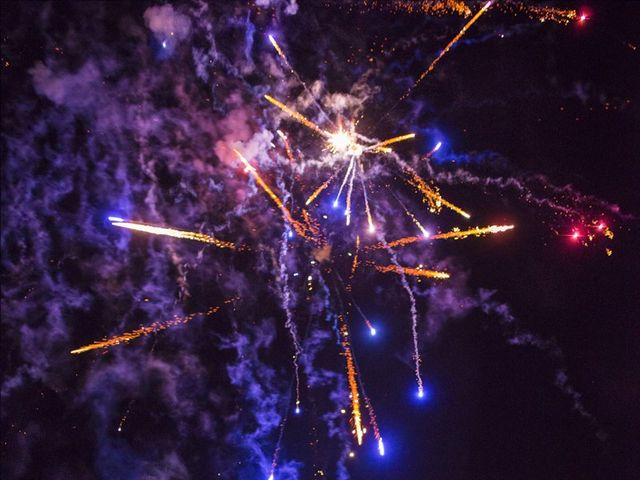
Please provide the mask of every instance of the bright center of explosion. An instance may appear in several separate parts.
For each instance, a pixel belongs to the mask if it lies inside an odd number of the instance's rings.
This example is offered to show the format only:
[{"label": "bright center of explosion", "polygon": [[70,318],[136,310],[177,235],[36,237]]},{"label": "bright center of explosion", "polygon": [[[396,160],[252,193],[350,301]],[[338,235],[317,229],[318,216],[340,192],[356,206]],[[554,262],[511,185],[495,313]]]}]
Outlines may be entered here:
[{"label": "bright center of explosion", "polygon": [[362,147],[358,144],[348,132],[340,130],[338,132],[331,134],[328,141],[330,150],[335,153],[347,153],[355,155],[360,155],[363,151]]}]

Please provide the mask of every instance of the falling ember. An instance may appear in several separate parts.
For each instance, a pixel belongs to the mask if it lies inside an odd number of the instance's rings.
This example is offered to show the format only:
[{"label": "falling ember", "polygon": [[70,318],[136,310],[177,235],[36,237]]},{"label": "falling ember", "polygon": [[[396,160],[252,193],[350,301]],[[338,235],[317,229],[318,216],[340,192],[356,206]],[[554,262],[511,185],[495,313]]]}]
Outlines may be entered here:
[{"label": "falling ember", "polygon": [[405,267],[394,265],[382,265],[372,264],[373,267],[380,272],[384,273],[388,273],[390,272],[399,274],[403,274],[412,276],[432,278],[437,279],[447,279],[451,277],[448,273],[444,272],[435,271],[418,268]]},{"label": "falling ember", "polygon": [[492,225],[485,227],[478,227],[466,230],[461,230],[456,228],[449,232],[430,235],[426,235],[420,236],[409,236],[386,243],[379,243],[365,248],[369,249],[381,249],[389,247],[397,247],[406,246],[418,242],[430,240],[447,239],[463,239],[472,236],[478,236],[501,233],[514,229],[515,225]]},{"label": "falling ember", "polygon": [[435,67],[439,61],[462,37],[466,32],[488,9],[491,5],[493,1],[487,1],[484,5],[463,27],[457,35],[449,42],[435,59],[431,63],[427,68],[418,78],[415,82],[400,99],[399,101],[406,99],[409,95],[417,86]]},{"label": "falling ember", "polygon": [[333,174],[314,191],[308,198],[305,203],[305,205],[309,205],[311,203],[317,198],[319,194],[327,188],[339,172],[340,171],[337,171]]},{"label": "falling ember", "polygon": [[117,217],[107,217],[112,225],[118,227],[140,232],[163,236],[168,236],[181,239],[187,239],[214,245],[219,248],[224,248],[235,249],[236,247],[234,243],[219,240],[209,235],[196,232],[177,230],[172,228],[156,226],[137,222],[126,221]]},{"label": "falling ember", "polygon": [[234,149],[234,151],[245,167],[248,172],[252,174],[256,181],[265,192],[269,196],[282,212],[285,219],[295,230],[301,237],[308,239],[312,239],[307,233],[306,227],[293,218],[290,212],[280,199],[262,178],[255,167],[252,166],[248,161],[238,150]]},{"label": "falling ember", "polygon": [[347,369],[347,376],[350,389],[350,394],[352,406],[352,420],[358,445],[362,445],[363,431],[361,423],[361,416],[359,396],[357,379],[356,376],[357,374],[354,363],[350,345],[348,338],[349,333],[343,316],[339,317],[341,321],[340,332],[342,337],[343,355],[345,356]]},{"label": "falling ember", "polygon": [[[187,324],[197,316],[209,317],[219,311],[220,307],[211,307],[205,312],[197,312],[184,317],[176,316],[170,320],[162,322],[155,322],[148,326],[143,326],[135,330],[107,339],[90,344],[71,351],[70,354],[78,354],[97,349],[104,349],[121,344],[126,344],[135,339],[170,328],[175,326]],[[226,304],[233,302],[235,298],[224,302]]]},{"label": "falling ember", "polygon": [[326,131],[321,128],[316,124],[298,112],[288,107],[284,104],[269,95],[264,95],[265,99],[283,111],[308,128],[327,139],[331,138],[332,134]]},{"label": "falling ember", "polygon": [[277,133],[283,141],[287,155],[287,156],[291,163],[295,163],[295,159],[292,151],[287,137],[281,130],[277,130]]},{"label": "falling ember", "polygon": [[409,177],[407,181],[410,185],[414,187],[424,195],[423,201],[428,203],[430,211],[434,213],[439,212],[442,207],[446,207],[468,219],[470,218],[470,214],[453,204],[444,199],[440,194],[429,186],[414,170],[407,166],[406,165],[405,170]]},{"label": "falling ember", "polygon": [[377,152],[382,152],[389,151],[384,148],[391,144],[396,143],[415,138],[415,133],[406,134],[398,136],[385,140],[367,148],[368,151]]}]

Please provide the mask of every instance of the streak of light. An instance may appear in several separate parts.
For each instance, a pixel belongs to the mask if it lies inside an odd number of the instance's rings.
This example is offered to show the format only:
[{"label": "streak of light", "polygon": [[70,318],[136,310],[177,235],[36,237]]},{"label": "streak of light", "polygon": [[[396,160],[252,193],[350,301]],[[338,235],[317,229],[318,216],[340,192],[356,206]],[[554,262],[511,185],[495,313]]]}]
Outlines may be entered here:
[{"label": "streak of light", "polygon": [[108,217],[112,224],[114,226],[140,232],[163,236],[168,236],[181,239],[187,239],[214,245],[219,248],[224,248],[235,249],[236,247],[234,243],[218,240],[212,236],[197,232],[177,230],[172,228],[156,226],[143,223],[127,221],[117,217]]},{"label": "streak of light", "polygon": [[470,214],[443,198],[440,194],[429,186],[414,170],[407,166],[406,165],[405,171],[409,176],[409,180],[406,181],[424,195],[423,201],[427,202],[432,213],[438,213],[442,207],[446,207],[468,219],[470,218]]},{"label": "streak of light", "polygon": [[398,101],[402,101],[408,97],[409,95],[417,86],[435,67],[440,60],[464,35],[471,26],[488,10],[492,3],[491,0],[484,4],[484,5],[463,27],[460,31],[445,47],[440,53],[431,63],[424,72],[420,75],[416,81]]},{"label": "streak of light", "polygon": [[350,393],[352,408],[352,419],[358,445],[362,445],[363,431],[361,422],[360,399],[358,389],[358,384],[356,376],[356,371],[351,350],[350,343],[348,337],[349,333],[343,316],[341,316],[341,321],[340,332],[342,337],[343,355],[345,356],[347,369],[347,377],[350,389]]},{"label": "streak of light", "polygon": [[277,130],[277,133],[283,141],[287,155],[287,156],[291,163],[295,163],[295,159],[292,151],[287,137],[281,130]]},{"label": "streak of light", "polygon": [[369,147],[367,147],[367,151],[380,152],[387,151],[389,150],[384,148],[388,146],[388,145],[396,143],[415,138],[415,133],[410,133],[390,138]]},{"label": "streak of light", "polygon": [[313,93],[308,87],[297,72],[293,67],[286,56],[283,50],[272,35],[269,35],[268,37],[272,45],[283,62],[290,72],[303,87],[307,93],[311,98],[318,109],[327,120],[332,123],[328,116],[324,110],[315,97]]},{"label": "streak of light", "polygon": [[352,157],[348,165],[347,171],[340,186],[338,193],[333,203],[333,207],[336,208],[338,205],[341,194],[348,180],[352,170],[354,167],[355,161],[353,157]]},{"label": "streak of light", "polygon": [[397,247],[409,245],[420,241],[444,239],[463,239],[472,236],[478,236],[501,233],[514,229],[515,225],[492,225],[485,227],[476,227],[471,229],[463,230],[456,228],[448,232],[435,234],[428,236],[413,236],[405,237],[386,243],[380,243],[367,247],[367,249],[380,249],[388,247]]},{"label": "streak of light", "polygon": [[264,95],[265,99],[283,111],[303,125],[317,133],[325,138],[330,139],[332,134],[323,129],[313,122],[298,112],[290,108],[281,102],[277,100],[269,95]]},{"label": "streak of light", "polygon": [[[91,344],[72,350],[70,354],[78,354],[97,349],[103,349],[122,344],[126,344],[135,339],[170,328],[175,326],[187,324],[197,316],[202,316],[209,317],[219,311],[220,307],[211,307],[205,312],[198,312],[185,316],[174,316],[173,319],[166,321],[157,321],[148,326],[143,326],[130,332],[126,332],[120,335],[107,339],[96,341]],[[232,299],[224,302],[226,305],[236,299]]]},{"label": "streak of light", "polygon": [[281,211],[285,219],[301,237],[308,239],[313,239],[307,233],[305,226],[293,218],[288,208],[283,203],[280,198],[276,195],[266,182],[262,178],[255,167],[253,167],[243,155],[238,150],[234,149],[233,150],[244,165],[246,170],[252,174],[256,181],[272,200]]},{"label": "streak of light", "polygon": [[382,265],[372,264],[373,267],[380,272],[385,273],[393,272],[394,273],[420,277],[424,277],[438,279],[446,279],[451,278],[449,274],[445,272],[435,271],[418,268],[404,267],[396,265]]},{"label": "streak of light", "polygon": [[367,190],[364,178],[364,169],[361,161],[358,159],[358,164],[360,168],[360,175],[359,177],[361,181],[361,186],[363,191],[363,195],[365,204],[365,210],[367,218],[368,226],[368,233],[375,233],[375,226],[372,217],[371,210],[369,205],[368,196]]},{"label": "streak of light", "polygon": [[308,198],[305,203],[305,205],[308,205],[316,199],[320,193],[326,189],[341,170],[341,169],[332,174],[329,178],[318,187]]}]

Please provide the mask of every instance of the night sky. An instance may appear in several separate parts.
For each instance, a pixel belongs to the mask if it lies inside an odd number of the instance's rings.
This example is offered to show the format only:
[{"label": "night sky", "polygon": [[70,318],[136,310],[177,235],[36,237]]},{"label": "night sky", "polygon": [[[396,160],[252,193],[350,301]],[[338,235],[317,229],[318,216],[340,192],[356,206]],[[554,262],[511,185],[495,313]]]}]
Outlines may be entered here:
[{"label": "night sky", "polygon": [[[398,101],[484,2],[262,0],[193,2],[4,2],[1,15],[2,151],[2,300],[1,475],[3,479],[343,479],[636,479],[640,471],[640,193],[640,2],[558,2],[551,18],[548,2],[500,1],[482,16],[403,101]],[[344,172],[306,208],[309,194],[337,171],[347,172],[348,154],[330,152],[325,140],[265,100],[267,93],[332,133],[339,123],[377,141],[414,131],[415,138],[392,145],[392,153],[365,153],[353,188],[352,223],[344,225],[348,183],[337,209],[333,206]],[[423,241],[390,249],[369,247],[421,232],[411,216],[431,233],[491,225],[516,225],[511,231],[464,239]],[[116,228],[110,217],[205,234],[236,244],[236,249]],[[348,328],[366,436],[359,447],[350,426],[352,406],[341,326]],[[406,178],[408,167],[472,217],[467,219],[446,208],[433,212]],[[298,222],[307,208],[315,234],[296,231],[232,149],[243,153]],[[154,324],[168,327],[118,345],[71,355],[82,346]],[[446,280],[378,272],[374,265],[391,265],[448,272]],[[381,457],[365,400],[370,399],[386,450]],[[376,232],[368,233],[361,177],[366,186]],[[424,396],[418,396],[413,339],[420,353]],[[297,74],[290,72],[268,39],[276,38]],[[295,362],[299,367],[300,412],[296,412]],[[357,237],[360,242],[358,267],[352,272]],[[277,129],[285,134],[292,151],[290,159]]]}]

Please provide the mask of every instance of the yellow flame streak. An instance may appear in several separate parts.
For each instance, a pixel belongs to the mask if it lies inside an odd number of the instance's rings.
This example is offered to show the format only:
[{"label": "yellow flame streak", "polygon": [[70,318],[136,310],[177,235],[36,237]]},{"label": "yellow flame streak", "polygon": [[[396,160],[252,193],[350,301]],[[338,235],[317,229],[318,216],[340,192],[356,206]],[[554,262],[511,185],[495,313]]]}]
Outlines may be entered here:
[{"label": "yellow flame streak", "polygon": [[196,232],[178,230],[171,228],[155,226],[136,222],[118,221],[112,221],[112,225],[118,227],[140,232],[149,233],[154,235],[169,236],[175,238],[193,240],[214,245],[220,248],[224,248],[235,249],[236,247],[234,243],[219,240],[209,235]]},{"label": "yellow flame streak", "polygon": [[360,244],[360,238],[358,234],[356,237],[355,251],[351,270],[351,278],[352,278],[359,264],[358,259]]},{"label": "yellow flame streak", "polygon": [[277,133],[283,141],[287,155],[291,163],[295,163],[295,159],[292,151],[287,137],[281,130],[277,130]]},{"label": "yellow flame streak", "polygon": [[410,178],[407,182],[421,192],[424,196],[423,202],[424,201],[429,204],[429,208],[431,212],[435,213],[439,212],[442,206],[446,207],[466,218],[470,218],[470,214],[443,198],[438,192],[433,189],[414,171],[409,167],[405,167],[405,170],[408,174]]},{"label": "yellow flame streak", "polygon": [[339,170],[335,172],[324,182],[309,196],[304,205],[308,205],[316,199],[320,193],[326,189],[330,184],[339,172],[341,170]]},{"label": "yellow flame streak", "polygon": [[313,122],[298,112],[290,108],[281,102],[274,98],[269,95],[264,95],[264,98],[271,103],[308,128],[314,131],[320,135],[326,138],[331,138],[331,134],[323,129]]},{"label": "yellow flame streak", "polygon": [[478,227],[462,231],[455,229],[449,232],[436,234],[429,237],[432,239],[447,239],[451,238],[458,239],[462,239],[471,236],[479,236],[504,232],[514,229],[514,225],[503,225],[501,226],[495,225],[484,227]]},{"label": "yellow flame streak", "polygon": [[262,178],[255,167],[252,166],[248,161],[237,149],[233,149],[234,151],[245,167],[253,176],[259,185],[272,200],[281,211],[287,222],[295,229],[296,233],[305,238],[310,239],[305,228],[301,223],[294,219],[289,210],[269,186]]},{"label": "yellow flame streak", "polygon": [[416,81],[399,100],[401,101],[407,98],[408,96],[417,86],[435,67],[439,61],[459,40],[466,32],[488,9],[491,5],[493,1],[488,1],[463,27],[457,35],[452,39],[419,77]]},{"label": "yellow flame streak", "polygon": [[343,354],[346,360],[347,373],[347,377],[350,389],[352,408],[352,421],[355,429],[358,445],[362,445],[363,431],[361,421],[361,416],[359,395],[356,375],[357,375],[348,338],[348,331],[344,319],[341,315],[341,323],[340,330],[342,337],[342,345],[344,350]]},{"label": "yellow flame streak", "polygon": [[283,51],[272,35],[268,35],[269,39],[271,43],[277,52],[280,57],[288,64],[288,61]]},{"label": "yellow flame streak", "polygon": [[415,243],[415,242],[435,240],[440,239],[462,239],[471,236],[480,236],[505,232],[514,229],[515,225],[492,225],[485,227],[477,227],[466,230],[462,230],[456,228],[449,232],[435,234],[427,237],[425,236],[411,236],[405,237],[386,243],[380,243],[366,247],[368,249],[373,250],[378,249],[400,247]]},{"label": "yellow flame streak", "polygon": [[[197,316],[203,316],[208,317],[216,313],[220,310],[219,306],[210,308],[205,312],[197,312],[183,317],[177,316],[170,320],[162,322],[161,321],[155,322],[148,326],[143,326],[130,332],[126,332],[117,336],[90,344],[71,351],[70,354],[78,354],[97,349],[103,349],[122,344],[126,344],[137,338],[161,331],[179,325],[187,324]],[[236,298],[224,301],[225,304],[233,302]]]},{"label": "yellow flame streak", "polygon": [[367,148],[367,150],[375,152],[387,152],[391,149],[384,148],[389,145],[396,143],[415,138],[415,133],[410,133],[390,138],[378,143],[372,146]]},{"label": "yellow flame streak", "polygon": [[431,278],[440,279],[447,279],[451,277],[448,273],[444,272],[435,271],[418,268],[405,267],[394,265],[382,265],[372,264],[373,267],[380,272],[385,273],[393,273],[409,275],[414,276]]}]

